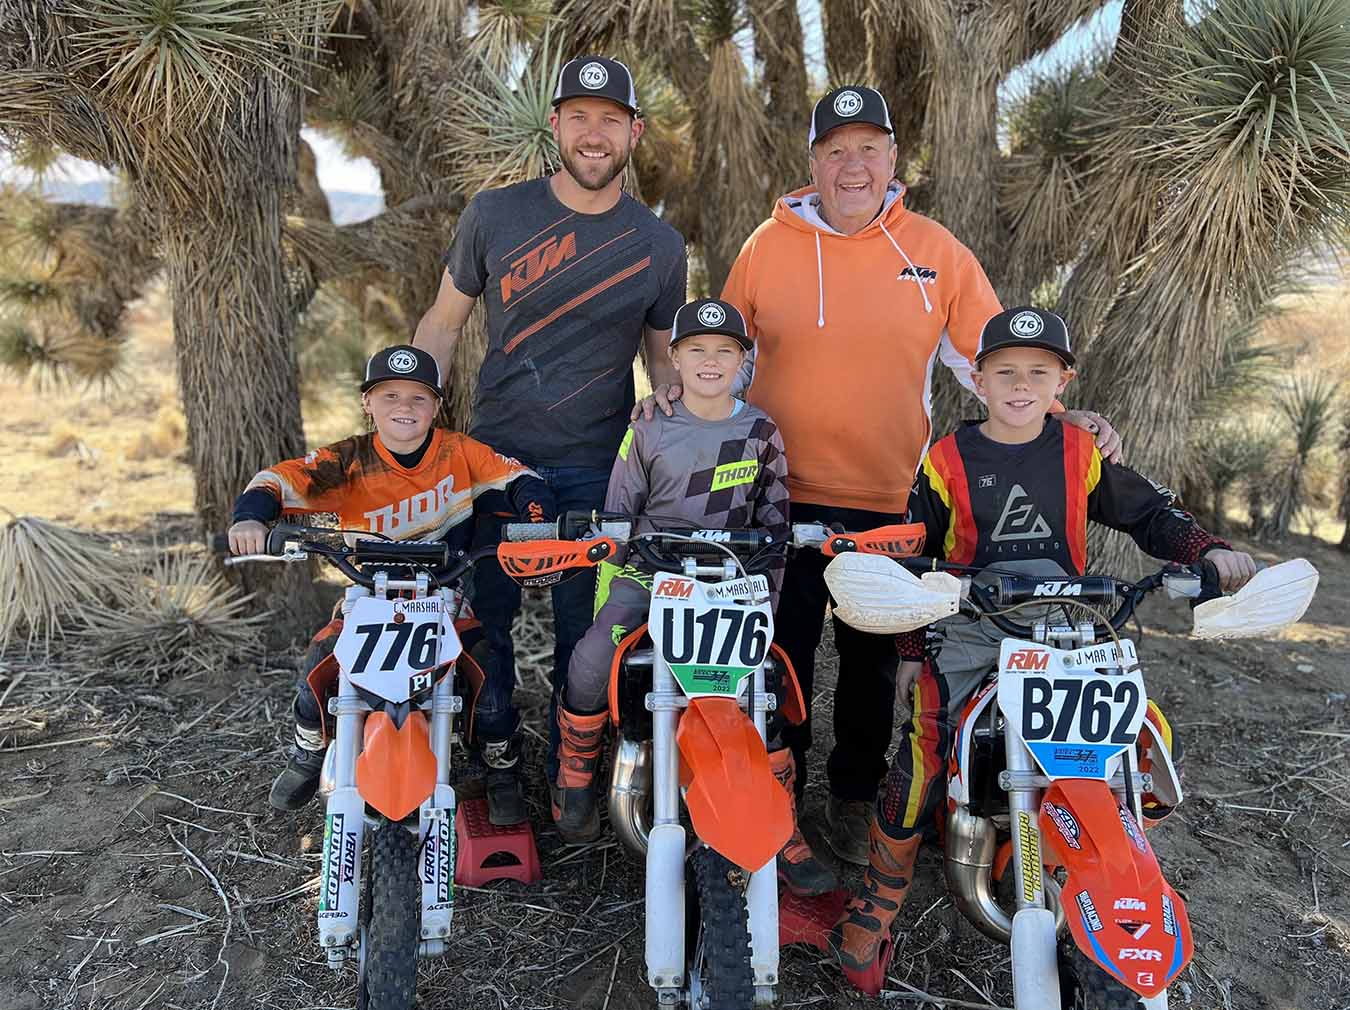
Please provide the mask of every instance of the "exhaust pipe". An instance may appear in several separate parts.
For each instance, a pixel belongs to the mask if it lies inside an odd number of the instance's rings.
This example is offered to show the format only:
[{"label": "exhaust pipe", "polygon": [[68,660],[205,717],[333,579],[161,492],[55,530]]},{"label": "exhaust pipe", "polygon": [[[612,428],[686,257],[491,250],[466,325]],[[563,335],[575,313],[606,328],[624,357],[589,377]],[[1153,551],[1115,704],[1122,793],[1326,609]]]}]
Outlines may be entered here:
[{"label": "exhaust pipe", "polygon": [[616,736],[612,752],[611,771],[608,799],[610,825],[624,846],[635,856],[645,857],[652,820],[651,796],[653,781],[650,741],[637,742],[629,739],[620,731]]},{"label": "exhaust pipe", "polygon": [[[991,819],[976,816],[967,809],[958,807],[948,814],[945,843],[944,874],[948,889],[959,911],[984,935],[995,941],[1007,944],[1012,940],[1012,916],[1000,906],[993,892],[992,869],[996,848],[995,827]],[[1066,925],[1057,882],[1047,874],[1044,882],[1046,903],[1055,916],[1056,930],[1062,932]]]}]

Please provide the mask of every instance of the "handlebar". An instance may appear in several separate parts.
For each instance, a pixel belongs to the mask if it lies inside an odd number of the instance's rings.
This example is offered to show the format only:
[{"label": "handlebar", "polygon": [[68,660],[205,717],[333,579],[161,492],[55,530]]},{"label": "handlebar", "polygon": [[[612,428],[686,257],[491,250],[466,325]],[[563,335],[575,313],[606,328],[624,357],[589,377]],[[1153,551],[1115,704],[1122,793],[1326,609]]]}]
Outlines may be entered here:
[{"label": "handlebar", "polygon": [[[1099,638],[1117,635],[1134,614],[1136,608],[1149,593],[1165,587],[1171,595],[1191,598],[1193,605],[1222,596],[1217,568],[1204,558],[1189,566],[1171,564],[1134,584],[1108,576],[1053,577],[1000,573],[995,584],[987,587],[971,584],[962,607],[985,619],[1004,634],[1017,638],[1031,638],[1033,628],[1007,618],[1006,610],[1031,603],[1088,607],[1092,602],[1109,605],[1117,599],[1122,600],[1104,623],[1094,621],[1094,634]],[[977,570],[968,566],[951,564],[927,558],[909,558],[899,562],[916,576],[928,571],[946,571],[963,577]]]},{"label": "handlebar", "polygon": [[[361,539],[352,544],[333,544],[330,538],[348,531],[277,522],[269,531],[262,554],[226,557],[224,563],[228,566],[254,561],[302,562],[312,553],[323,557],[353,583],[374,589],[376,574],[363,571],[361,565],[376,569],[392,567],[412,568],[425,573],[432,585],[439,587],[449,586],[460,579],[479,558],[491,555],[495,549],[490,547],[472,553],[453,549],[446,542],[428,542]],[[213,534],[209,539],[210,547],[219,554],[228,552],[228,538],[222,534]]]}]

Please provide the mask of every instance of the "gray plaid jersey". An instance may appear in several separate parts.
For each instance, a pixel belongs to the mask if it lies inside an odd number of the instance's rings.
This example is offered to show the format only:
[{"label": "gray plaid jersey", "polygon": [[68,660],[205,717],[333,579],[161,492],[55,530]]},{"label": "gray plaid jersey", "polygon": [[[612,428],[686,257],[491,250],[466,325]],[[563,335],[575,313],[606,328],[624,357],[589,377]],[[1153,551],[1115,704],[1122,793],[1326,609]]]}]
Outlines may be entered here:
[{"label": "gray plaid jersey", "polygon": [[[788,539],[788,513],[787,460],[778,426],[761,410],[746,403],[736,415],[716,422],[696,417],[678,400],[671,417],[658,410],[651,420],[633,421],[623,439],[611,475],[605,503],[605,511],[654,516],[653,525],[664,529],[681,522],[707,529],[768,529],[779,541]],[[782,576],[781,560],[769,575],[775,606]]]}]

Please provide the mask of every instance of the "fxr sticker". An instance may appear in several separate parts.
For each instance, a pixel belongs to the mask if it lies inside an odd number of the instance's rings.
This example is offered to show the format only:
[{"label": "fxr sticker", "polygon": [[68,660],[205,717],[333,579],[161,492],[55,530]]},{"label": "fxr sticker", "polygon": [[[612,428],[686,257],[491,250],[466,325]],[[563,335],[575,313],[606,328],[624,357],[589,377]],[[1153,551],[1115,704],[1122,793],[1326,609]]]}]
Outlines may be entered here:
[{"label": "fxr sticker", "polygon": [[1019,835],[1024,886],[1023,892],[1025,901],[1035,901],[1037,893],[1042,890],[1042,863],[1039,846],[1039,831],[1032,819],[1030,814],[1024,811],[1018,811]]}]

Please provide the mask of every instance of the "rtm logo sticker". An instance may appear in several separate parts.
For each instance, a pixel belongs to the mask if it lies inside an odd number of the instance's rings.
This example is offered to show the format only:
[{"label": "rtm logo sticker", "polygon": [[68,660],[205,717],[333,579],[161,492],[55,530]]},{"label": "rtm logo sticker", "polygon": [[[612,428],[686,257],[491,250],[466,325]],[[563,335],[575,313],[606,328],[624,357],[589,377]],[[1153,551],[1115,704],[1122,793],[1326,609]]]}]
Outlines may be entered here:
[{"label": "rtm logo sticker", "polygon": [[1083,588],[1081,583],[1062,581],[1039,582],[1032,593],[1035,597],[1053,596],[1060,597],[1081,596]]},{"label": "rtm logo sticker", "polygon": [[1042,863],[1039,845],[1039,831],[1026,811],[1019,811],[1019,836],[1021,844],[1021,857],[1024,885],[1024,899],[1029,902],[1035,901],[1037,893],[1042,889]]},{"label": "rtm logo sticker", "polygon": [[691,598],[694,584],[690,581],[663,579],[657,586],[654,596],[662,598],[685,599]]},{"label": "rtm logo sticker", "polygon": [[1023,649],[1009,655],[1006,668],[1010,670],[1026,670],[1043,671],[1048,669],[1050,655],[1047,651],[1036,649]]},{"label": "rtm logo sticker", "polygon": [[1123,960],[1154,961],[1160,962],[1164,959],[1161,952],[1153,949],[1137,948],[1123,948],[1118,951],[1118,959]]}]

